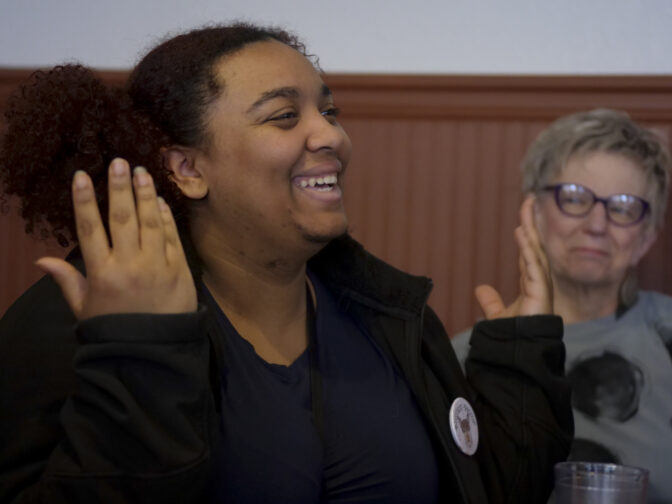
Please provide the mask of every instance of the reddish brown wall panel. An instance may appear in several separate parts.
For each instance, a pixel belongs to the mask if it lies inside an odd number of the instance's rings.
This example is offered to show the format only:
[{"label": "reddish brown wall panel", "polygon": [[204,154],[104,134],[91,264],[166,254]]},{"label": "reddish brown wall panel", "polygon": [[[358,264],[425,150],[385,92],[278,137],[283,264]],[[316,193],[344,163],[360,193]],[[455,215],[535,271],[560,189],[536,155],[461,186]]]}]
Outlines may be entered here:
[{"label": "reddish brown wall panel", "polygon": [[513,237],[520,197],[517,163],[525,146],[538,128],[523,128],[503,122],[465,121],[427,121],[403,119],[371,122],[359,119],[343,120],[356,145],[366,144],[366,149],[356,149],[347,177],[346,198],[353,235],[366,244],[369,249],[399,267],[413,273],[431,276],[435,284],[431,302],[442,319],[453,331],[468,326],[479,315],[473,300],[473,288],[480,283],[490,283],[502,289],[502,294],[510,300],[514,295],[517,282],[517,255]]},{"label": "reddish brown wall panel", "polygon": [[[517,222],[520,197],[518,165],[526,146],[547,123],[559,116],[576,110],[605,106],[627,110],[637,119],[656,126],[669,136],[672,131],[672,77],[457,77],[334,75],[326,79],[343,111],[342,122],[353,140],[354,151],[347,177],[346,198],[352,233],[372,251],[396,266],[416,274],[432,276],[435,286],[430,302],[451,332],[467,327],[480,315],[473,297],[473,288],[480,283],[490,283],[499,289],[506,300],[512,300],[517,290],[517,253],[512,234]],[[17,217],[0,216],[0,278],[4,279],[0,300],[0,312],[39,275],[31,264],[45,250],[24,236]],[[672,294],[672,219],[668,218],[665,230],[641,268],[641,285]],[[0,71],[0,105],[9,91],[26,71]],[[115,82],[123,81],[124,73],[107,72],[102,77]]]}]

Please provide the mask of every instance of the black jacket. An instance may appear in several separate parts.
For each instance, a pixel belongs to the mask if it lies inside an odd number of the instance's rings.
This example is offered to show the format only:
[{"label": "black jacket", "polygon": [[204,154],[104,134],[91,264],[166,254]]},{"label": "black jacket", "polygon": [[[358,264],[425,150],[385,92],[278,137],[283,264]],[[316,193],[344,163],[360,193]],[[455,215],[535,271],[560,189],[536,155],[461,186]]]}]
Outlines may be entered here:
[{"label": "black jacket", "polygon": [[[225,350],[219,328],[205,306],[196,314],[166,315],[129,314],[103,316],[77,323],[53,281],[45,277],[26,292],[8,311],[0,323],[0,502],[55,503],[99,502],[206,502],[212,451],[217,444],[220,409],[217,402],[219,367]],[[561,319],[551,316],[524,317],[477,323],[465,379],[440,321],[426,303],[432,285],[428,278],[410,276],[369,255],[353,240],[346,237],[332,243],[310,261],[310,267],[335,295],[340,305],[386,349],[404,375],[423,412],[438,455],[442,502],[486,503],[544,503],[552,487],[552,464],[567,457],[573,429],[568,387],[563,375],[564,356]],[[477,414],[481,441],[475,456],[463,455],[452,439],[448,419],[449,406],[458,395],[469,400]]]}]

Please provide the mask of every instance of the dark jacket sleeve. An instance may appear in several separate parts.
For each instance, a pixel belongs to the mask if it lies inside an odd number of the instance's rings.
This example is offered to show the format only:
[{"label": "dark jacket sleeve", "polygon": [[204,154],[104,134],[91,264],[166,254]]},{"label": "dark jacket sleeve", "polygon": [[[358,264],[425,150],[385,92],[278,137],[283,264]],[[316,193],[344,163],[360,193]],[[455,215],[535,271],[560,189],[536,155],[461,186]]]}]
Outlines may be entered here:
[{"label": "dark jacket sleeve", "polygon": [[554,316],[531,316],[483,321],[474,326],[471,339],[471,349],[465,366],[467,379],[475,395],[475,407],[482,436],[482,448],[476,453],[480,460],[484,482],[492,502],[545,503],[552,487],[553,464],[567,458],[573,434],[573,421],[570,398],[570,387],[564,376],[565,349],[562,340],[563,327],[561,318]]},{"label": "dark jacket sleeve", "polygon": [[[458,481],[453,485],[462,492],[464,502],[532,504],[545,503],[552,488],[553,465],[567,458],[573,434],[573,420],[570,403],[570,387],[564,376],[564,346],[562,342],[562,320],[554,316],[521,317],[483,321],[474,327],[465,377],[439,318],[428,308],[425,316],[423,357],[432,371],[427,377],[430,393],[437,388],[430,385],[435,378],[441,385],[445,395],[430,397],[438,423],[443,429]],[[479,446],[474,456],[467,456],[457,449],[449,429],[450,420],[448,412],[453,400],[459,396],[466,398],[475,410],[479,431]]]},{"label": "dark jacket sleeve", "polygon": [[204,325],[204,313],[173,315],[128,314],[96,317],[78,324],[52,281],[46,277],[15,303],[0,322],[0,502],[24,503],[157,502],[200,502],[209,474],[209,431],[213,408],[208,376],[209,346]]}]

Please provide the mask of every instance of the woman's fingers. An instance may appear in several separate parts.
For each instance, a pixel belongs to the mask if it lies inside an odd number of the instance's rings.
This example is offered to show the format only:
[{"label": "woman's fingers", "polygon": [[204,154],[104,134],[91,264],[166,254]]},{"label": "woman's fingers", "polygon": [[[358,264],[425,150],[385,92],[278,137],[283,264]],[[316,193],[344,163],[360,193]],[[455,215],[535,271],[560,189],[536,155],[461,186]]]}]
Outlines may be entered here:
[{"label": "woman's fingers", "polygon": [[136,254],[140,246],[138,232],[138,221],[135,208],[135,203],[129,166],[125,160],[117,158],[110,163],[108,178],[109,210],[109,225],[113,251],[122,260],[128,260]]},{"label": "woman's fingers", "polygon": [[157,259],[161,256],[165,261],[165,253],[164,224],[159,209],[159,203],[152,178],[145,168],[141,167],[135,167],[133,174],[133,181],[139,227],[140,247],[144,253],[156,258]]},{"label": "woman's fingers", "polygon": [[534,211],[536,203],[536,198],[533,196],[528,196],[521,206],[520,215],[521,227],[528,242],[534,251],[537,259],[544,271],[548,272],[548,265],[546,256],[536,227]]},{"label": "woman's fingers", "polygon": [[547,260],[539,239],[534,220],[534,198],[529,197],[522,203],[520,215],[522,224],[515,230],[515,237],[520,251],[519,258],[521,293],[518,315],[531,315],[552,312],[552,293]]},{"label": "woman's fingers", "polygon": [[124,159],[117,158],[110,163],[109,174],[109,222],[113,253],[119,260],[126,260],[135,257],[140,249],[149,254],[158,254],[164,251],[164,227],[155,189],[151,175],[142,167],[136,167],[131,175],[128,163]]},{"label": "woman's fingers", "polygon": [[59,286],[65,298],[76,317],[80,318],[82,313],[88,285],[86,280],[83,275],[70,264],[62,259],[53,257],[44,257],[36,260],[36,265],[44,272],[51,275]]},{"label": "woman's fingers", "polygon": [[72,190],[74,210],[78,240],[87,268],[94,269],[107,260],[110,252],[107,235],[102,222],[97,203],[92,182],[89,176],[84,171],[78,171],[73,178]]},{"label": "woman's fingers", "polygon": [[174,264],[179,261],[182,261],[186,263],[186,260],[179,234],[173,215],[169,207],[163,198],[159,197],[158,201],[160,216],[162,220],[164,232],[165,250],[167,260],[169,264]]},{"label": "woman's fingers", "polygon": [[514,233],[515,238],[519,248],[519,266],[521,277],[521,288],[536,280],[539,280],[541,273],[541,265],[536,252],[529,242],[522,228],[518,226]]}]

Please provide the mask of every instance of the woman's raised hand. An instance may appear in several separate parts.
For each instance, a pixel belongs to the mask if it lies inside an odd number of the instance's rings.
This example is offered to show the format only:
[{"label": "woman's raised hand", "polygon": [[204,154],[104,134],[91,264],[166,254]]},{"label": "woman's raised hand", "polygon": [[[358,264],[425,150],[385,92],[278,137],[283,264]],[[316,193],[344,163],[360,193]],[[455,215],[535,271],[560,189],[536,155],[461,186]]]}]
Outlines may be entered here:
[{"label": "woman's raised hand", "polygon": [[172,214],[166,203],[157,196],[151,175],[142,168],[136,168],[132,176],[127,162],[117,158],[111,162],[109,169],[109,214],[110,244],[102,222],[95,196],[92,181],[85,172],[77,172],[73,180],[72,192],[78,239],[86,269],[86,277],[64,260],[46,256],[36,261],[39,267],[54,277],[76,317],[81,320],[100,315],[119,313],[179,313],[195,311],[197,306],[195,285],[185,257]]},{"label": "woman's raised hand", "polygon": [[500,296],[494,288],[488,285],[478,286],[475,291],[477,299],[487,319],[552,313],[553,306],[552,295],[552,283],[547,258],[541,246],[534,219],[534,208],[535,200],[534,196],[528,196],[520,207],[520,224],[516,229],[514,234],[519,247],[520,289],[520,295],[510,306],[505,307]]}]

